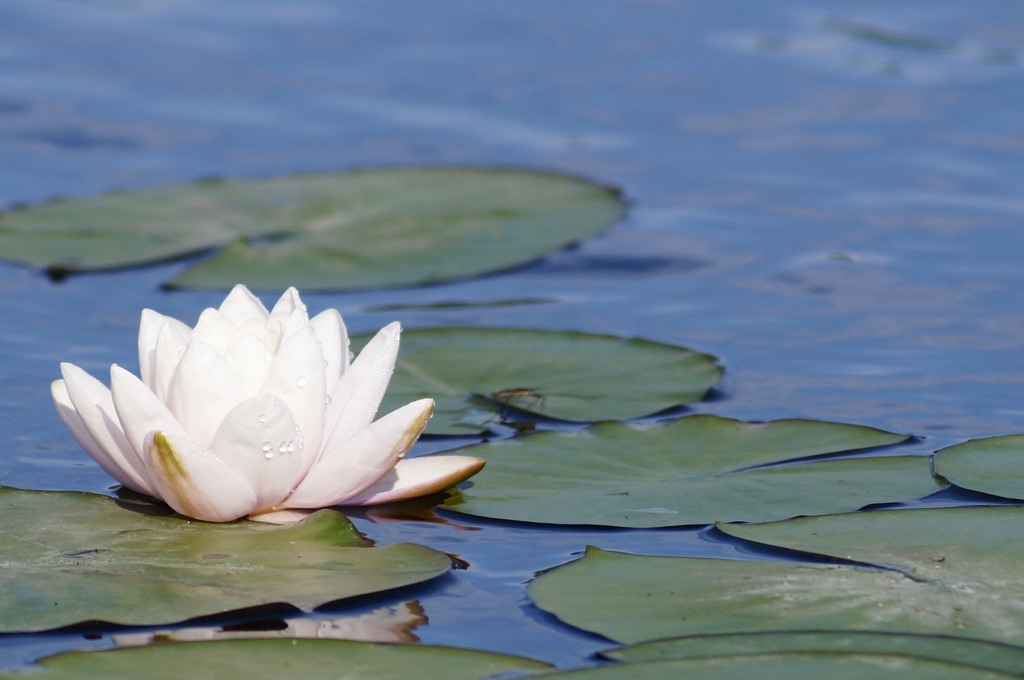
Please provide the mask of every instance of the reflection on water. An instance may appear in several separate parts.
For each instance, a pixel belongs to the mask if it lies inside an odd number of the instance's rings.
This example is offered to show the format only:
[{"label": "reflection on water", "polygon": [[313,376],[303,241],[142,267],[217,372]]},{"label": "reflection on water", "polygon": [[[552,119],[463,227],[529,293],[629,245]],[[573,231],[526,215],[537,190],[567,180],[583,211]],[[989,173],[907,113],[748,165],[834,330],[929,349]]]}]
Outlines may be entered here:
[{"label": "reflection on water", "polygon": [[224,627],[190,627],[133,633],[120,633],[110,636],[115,645],[125,647],[167,642],[175,642],[255,638],[318,638],[351,640],[386,643],[415,642],[420,641],[413,631],[421,625],[428,623],[429,619],[418,601],[411,600],[357,615],[323,617],[316,615],[300,618],[253,622]]}]

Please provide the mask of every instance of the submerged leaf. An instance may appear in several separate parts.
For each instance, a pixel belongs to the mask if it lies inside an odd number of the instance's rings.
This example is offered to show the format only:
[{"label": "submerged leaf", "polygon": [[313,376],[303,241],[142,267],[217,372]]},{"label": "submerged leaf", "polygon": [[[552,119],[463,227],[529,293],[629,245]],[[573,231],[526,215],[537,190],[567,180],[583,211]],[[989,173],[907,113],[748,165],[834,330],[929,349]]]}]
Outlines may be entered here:
[{"label": "submerged leaf", "polygon": [[465,491],[446,500],[445,507],[456,512],[501,519],[546,523],[646,527],[705,524],[717,521],[765,521],[801,515],[847,512],[875,503],[905,501],[929,494],[940,488],[931,475],[927,456],[884,456],[804,461],[783,465],[776,464],[807,457],[891,445],[907,440],[907,436],[855,425],[803,420],[785,420],[756,424],[698,414],[647,428],[607,422],[578,432],[546,432],[464,448],[461,452],[487,459],[487,464]]},{"label": "submerged leaf", "polygon": [[617,190],[577,178],[550,173],[508,168],[460,167],[397,167],[340,172],[312,173],[271,179],[203,181],[159,189],[111,192],[90,198],[56,201],[0,215],[0,251],[6,259],[48,268],[57,274],[144,265],[212,250],[211,254],[188,267],[169,283],[178,287],[227,289],[239,282],[258,289],[282,289],[292,285],[304,289],[335,290],[430,283],[478,275],[519,265],[602,231],[619,219],[625,207]]},{"label": "submerged leaf", "polygon": [[271,603],[287,603],[307,610],[329,602],[419,583],[445,573],[452,567],[449,556],[419,545],[401,544],[378,548],[362,547],[364,540],[345,517],[333,511],[323,510],[292,526],[280,527],[254,522],[207,524],[160,513],[161,506],[127,503],[87,493],[26,491],[0,487],[6,527],[0,570],[0,632],[43,630],[91,620],[130,624],[161,624]]}]

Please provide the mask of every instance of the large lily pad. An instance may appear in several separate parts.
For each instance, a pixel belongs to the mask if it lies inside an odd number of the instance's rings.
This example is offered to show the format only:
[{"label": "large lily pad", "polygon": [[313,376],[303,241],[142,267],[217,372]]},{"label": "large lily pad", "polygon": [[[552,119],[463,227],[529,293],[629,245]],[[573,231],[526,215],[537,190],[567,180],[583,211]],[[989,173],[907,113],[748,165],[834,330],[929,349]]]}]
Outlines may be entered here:
[{"label": "large lily pad", "polygon": [[1024,609],[1024,581],[1020,577],[1020,568],[1024,561],[1024,506],[896,510],[810,518],[746,526],[719,526],[720,530],[735,537],[795,550],[875,565],[900,571],[923,583],[943,584],[982,596],[995,590],[1002,596],[1019,599],[1018,605]]},{"label": "large lily pad", "polygon": [[1009,435],[968,441],[938,451],[935,457],[936,473],[963,488],[1008,498],[1024,499],[1024,435]]},{"label": "large lily pad", "polygon": [[690,636],[657,640],[603,652],[602,656],[619,661],[640,662],[676,659],[698,659],[714,657],[760,655],[790,655],[814,652],[868,655],[903,655],[967,665],[1018,675],[1024,673],[1024,647],[993,642],[945,636],[855,631],[768,631],[764,632]]},{"label": "large lily pad", "polygon": [[[791,520],[794,540],[774,540],[785,525],[738,525],[726,527],[732,534],[771,537],[771,544],[809,548],[816,543],[818,530],[837,556],[868,557],[868,552],[858,549],[859,535],[852,538],[849,551],[841,549],[843,528],[861,531],[854,519],[877,516],[871,554],[900,553],[914,555],[920,566],[911,576],[894,571],[843,565],[638,556],[588,549],[585,558],[543,574],[531,584],[529,592],[536,605],[572,625],[627,644],[685,635],[783,631],[831,630],[915,633],[980,639],[1017,644],[1024,630],[1024,586],[1018,577],[1022,547],[1015,545],[1002,550],[997,546],[1016,543],[1024,524],[1024,511],[968,511],[979,521],[959,520],[946,511],[926,510],[939,515],[916,526],[934,541],[919,538],[895,516],[916,511],[854,513],[833,524],[828,517]],[[968,528],[975,537],[991,529],[988,546],[982,539],[965,537],[961,544],[949,542],[959,529]],[[943,515],[954,519],[945,544],[939,540]],[[886,530],[890,522],[899,530]]]},{"label": "large lily pad", "polygon": [[253,522],[210,524],[189,521],[176,515],[149,514],[159,506],[126,503],[87,493],[24,491],[0,487],[5,527],[0,563],[0,632],[41,630],[92,620],[129,624],[161,624],[271,603],[287,603],[307,610],[331,601],[415,584],[446,573],[452,567],[449,556],[422,546],[407,543],[379,548],[361,547],[363,539],[345,517],[331,510],[320,511],[293,526],[279,527]]},{"label": "large lily pad", "polygon": [[56,201],[0,215],[0,251],[4,258],[48,268],[56,274],[142,265],[209,251],[209,255],[182,271],[169,285],[180,287],[227,288],[242,282],[255,289],[280,289],[292,285],[304,289],[332,290],[431,283],[486,273],[522,264],[605,229],[619,219],[624,209],[618,190],[564,175],[507,168],[471,168],[413,167],[305,174],[280,178],[240,181],[212,180],[159,189],[111,192],[90,198]]},{"label": "large lily pad", "polygon": [[645,527],[704,524],[716,521],[765,521],[801,515],[847,512],[869,504],[910,500],[940,489],[930,472],[930,459],[919,456],[885,456],[804,461],[797,464],[773,465],[801,458],[895,444],[909,437],[862,426],[806,420],[784,420],[755,424],[706,415],[694,415],[647,428],[606,422],[579,432],[547,432],[465,448],[461,452],[486,458],[488,464],[467,489],[445,501],[445,507],[456,512],[502,519],[544,523]]},{"label": "large lily pad", "polygon": [[822,652],[734,656],[621,664],[550,674],[542,677],[552,680],[662,680],[668,678],[684,678],[688,680],[749,680],[754,677],[763,680],[862,680],[866,678],[892,678],[896,680],[999,680],[1016,676],[1011,674],[944,661],[892,654],[877,654]]},{"label": "large lily pad", "polygon": [[[432,646],[383,645],[360,642],[315,639],[269,639],[174,643],[99,652],[70,652],[43,659],[30,675],[41,680],[144,677],[151,680],[179,680],[183,678],[245,678],[249,680],[279,680],[283,677],[308,678],[435,678],[447,680],[475,680],[506,673],[531,674],[551,668],[546,664],[525,658],[475,651]],[[24,672],[0,673],[0,678],[26,678]]]},{"label": "large lily pad", "polygon": [[[699,400],[721,378],[721,368],[714,357],[685,348],[642,339],[584,333],[530,329],[447,327],[403,331],[400,356],[383,409],[394,408],[427,395],[436,399],[435,415],[426,432],[433,434],[477,433],[502,420],[512,407],[546,417],[574,421],[614,420],[641,417],[666,408]],[[354,342],[363,344],[369,336],[360,336]]]}]

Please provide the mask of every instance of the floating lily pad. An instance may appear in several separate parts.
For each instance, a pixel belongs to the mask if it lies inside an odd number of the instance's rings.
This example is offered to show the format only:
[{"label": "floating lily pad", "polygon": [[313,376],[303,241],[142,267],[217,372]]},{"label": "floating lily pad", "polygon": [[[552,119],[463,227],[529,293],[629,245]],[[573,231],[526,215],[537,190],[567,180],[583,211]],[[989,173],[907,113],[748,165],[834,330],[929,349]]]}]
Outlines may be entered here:
[{"label": "floating lily pad", "polygon": [[1019,537],[1024,527],[1024,507],[880,511],[807,518],[757,525],[718,525],[721,530],[738,537],[780,547],[887,567],[891,570],[840,565],[635,556],[589,549],[584,558],[539,576],[530,587],[530,596],[538,606],[572,625],[632,644],[675,636],[789,630],[878,631],[951,636],[1018,644],[1024,627],[1024,587],[1018,572],[1024,553]]},{"label": "floating lily pad", "polygon": [[890,654],[821,653],[772,654],[649,662],[613,665],[551,674],[542,677],[552,680],[660,680],[668,678],[684,678],[688,680],[749,680],[754,677],[763,680],[863,680],[867,678],[892,678],[900,680],[998,680],[1016,676],[1005,673],[948,662]]},{"label": "floating lily pad", "polygon": [[[31,677],[43,680],[145,677],[151,680],[179,680],[183,678],[218,678],[243,677],[249,680],[278,680],[282,677],[309,678],[441,678],[445,680],[473,680],[507,673],[530,674],[549,669],[549,665],[525,658],[475,651],[433,646],[382,645],[359,642],[314,639],[269,639],[174,643],[98,652],[70,652],[43,659],[32,670]],[[22,672],[0,673],[0,678],[26,678],[26,673]]]},{"label": "floating lily pad", "polygon": [[768,654],[789,656],[811,652],[869,655],[902,655],[973,666],[1018,675],[1024,672],[1024,647],[993,642],[944,636],[870,632],[866,631],[766,631],[768,632],[689,636],[654,641],[603,652],[602,656],[619,661],[634,662]]},{"label": "floating lily pad", "polygon": [[1009,435],[972,440],[940,450],[935,457],[936,473],[962,488],[1014,499],[1024,499],[1024,435]]},{"label": "floating lily pad", "polygon": [[941,508],[885,511],[809,518],[747,526],[731,525],[717,527],[722,531],[739,538],[791,549],[870,564],[901,571],[924,583],[946,584],[981,597],[995,589],[1004,596],[1020,598],[1019,606],[1024,610],[1024,581],[1020,577],[1020,568],[1024,561],[1024,506]]},{"label": "floating lily pad", "polygon": [[161,624],[271,603],[287,603],[307,610],[328,602],[419,583],[448,572],[451,558],[421,545],[401,544],[380,548],[360,547],[364,540],[343,515],[329,510],[320,511],[293,526],[279,527],[253,522],[210,524],[189,521],[176,515],[149,514],[161,506],[129,503],[87,493],[24,491],[0,487],[5,529],[0,565],[0,632],[44,630],[90,620],[129,624]]},{"label": "floating lily pad", "polygon": [[[435,414],[426,432],[433,434],[463,434],[482,431],[502,421],[512,407],[545,417],[574,421],[620,420],[641,417],[666,408],[699,400],[722,376],[715,357],[677,346],[642,339],[596,334],[529,329],[450,327],[403,330],[401,353],[382,409],[391,409],[428,395],[436,400]],[[370,336],[359,336],[355,344],[363,344]]]},{"label": "floating lily pad", "polygon": [[466,448],[459,451],[486,458],[487,464],[465,491],[446,500],[445,507],[456,512],[501,519],[543,523],[644,527],[706,524],[716,521],[766,521],[802,515],[848,512],[870,504],[911,500],[940,489],[930,472],[930,458],[919,456],[885,456],[804,461],[795,464],[773,465],[801,458],[895,444],[907,440],[907,436],[855,425],[804,420],[785,420],[756,424],[697,414],[648,428],[608,422],[577,432],[546,432]]},{"label": "floating lily pad", "polygon": [[[877,563],[892,562],[891,555],[903,555],[906,565],[915,564],[909,576],[895,571],[844,565],[639,556],[589,549],[584,558],[541,575],[529,587],[530,596],[539,607],[572,625],[626,644],[684,635],[819,630],[895,632],[952,636],[1017,644],[1024,629],[1024,585],[1018,577],[1023,551],[1018,537],[1024,528],[1024,509],[974,509],[870,512],[796,520],[765,525],[731,525],[723,528],[735,535],[760,538],[772,545],[822,552],[862,560],[877,556]],[[936,517],[913,519],[933,512]]]},{"label": "floating lily pad", "polygon": [[305,174],[261,180],[210,180],[159,189],[111,192],[90,198],[54,201],[0,215],[0,251],[6,259],[48,268],[55,274],[138,266],[206,252],[207,256],[188,267],[169,283],[176,287],[227,289],[240,282],[254,289],[281,289],[291,285],[303,289],[334,290],[432,283],[487,273],[519,265],[602,231],[620,218],[625,206],[617,190],[577,178],[550,173],[504,168],[460,167],[408,167]]}]

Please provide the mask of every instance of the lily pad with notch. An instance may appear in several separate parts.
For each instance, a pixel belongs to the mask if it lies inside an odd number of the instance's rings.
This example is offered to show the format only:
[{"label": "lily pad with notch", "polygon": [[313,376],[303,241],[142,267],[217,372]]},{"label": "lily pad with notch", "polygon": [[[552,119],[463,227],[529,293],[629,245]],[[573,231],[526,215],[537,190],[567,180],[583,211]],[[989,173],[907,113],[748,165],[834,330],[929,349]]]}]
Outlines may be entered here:
[{"label": "lily pad with notch", "polygon": [[1019,676],[951,661],[916,657],[912,655],[831,652],[774,653],[667,660],[608,665],[543,675],[548,680],[661,680],[665,678],[684,678],[688,680],[748,680],[753,677],[762,680],[861,680],[865,678],[901,680],[1001,680]]},{"label": "lily pad with notch", "polygon": [[936,473],[959,487],[1005,498],[1024,499],[1024,435],[1018,434],[971,440],[939,450],[934,457]]},{"label": "lily pad with notch", "polygon": [[[1024,525],[1024,508],[961,508],[877,511],[798,519],[768,524],[718,525],[726,533],[768,545],[832,557],[835,562],[781,562],[640,556],[589,549],[583,558],[540,575],[529,587],[534,604],[569,624],[628,645],[679,636],[790,631],[861,631],[944,636],[1018,645],[1024,624],[1024,587],[1017,576],[1023,550],[1016,539]],[[850,560],[888,567],[851,564]]]},{"label": "lily pad with notch", "polygon": [[127,625],[164,624],[271,604],[287,604],[306,610],[331,602],[417,584],[449,572],[452,560],[445,554],[416,544],[399,544],[378,548],[370,547],[343,514],[324,509],[293,525],[284,527],[244,521],[221,525],[196,522],[162,512],[162,506],[121,501],[89,493],[29,491],[0,487],[6,529],[0,571],[0,633],[45,630],[93,620]]},{"label": "lily pad with notch", "polygon": [[144,668],[144,676],[152,680],[178,680],[184,677],[244,677],[250,680],[279,680],[282,676],[310,678],[340,677],[359,678],[444,678],[448,680],[470,680],[507,674],[517,677],[549,670],[550,665],[526,658],[486,652],[436,646],[388,645],[325,639],[251,639],[205,642],[180,642],[94,652],[69,652],[46,658],[27,668],[0,674],[0,678],[25,678],[24,670],[40,680],[56,680],[89,677],[137,677]]},{"label": "lily pad with notch", "polygon": [[[643,339],[579,332],[507,328],[443,327],[403,330],[401,351],[382,410],[388,410],[428,395],[438,402],[427,434],[464,434],[485,431],[514,409],[549,418],[571,421],[621,420],[642,417],[664,409],[700,400],[721,378],[722,368],[713,356],[678,346]],[[371,336],[358,336],[353,343],[364,344]]]},{"label": "lily pad with notch", "polygon": [[964,665],[1017,675],[1024,673],[1024,646],[958,637],[888,632],[835,630],[767,631],[747,633],[703,634],[657,640],[605,651],[600,654],[606,658],[630,663],[679,659],[698,659],[757,655],[790,656],[810,653],[863,655],[868,658],[878,655],[898,655]]},{"label": "lily pad with notch", "polygon": [[649,427],[607,422],[575,432],[545,432],[469,447],[459,451],[487,459],[487,465],[467,488],[446,499],[445,510],[497,519],[556,524],[596,525],[639,528],[707,524],[717,521],[765,522],[794,516],[848,512],[873,504],[907,501],[933,493],[941,488],[932,476],[928,456],[877,456],[821,459],[817,457],[893,445],[909,440],[909,436],[856,425],[805,420],[783,420],[753,424],[709,415],[693,415]]},{"label": "lily pad with notch", "polygon": [[254,289],[344,290],[435,283],[498,271],[522,264],[599,233],[619,220],[625,209],[619,190],[579,178],[547,172],[499,167],[396,167],[335,172],[309,173],[276,178],[237,180],[214,179],[163,188],[113,191],[93,197],[57,200],[0,214],[0,251],[5,259],[47,268],[53,275],[131,267],[201,255],[167,284],[172,287],[227,289],[241,282]]}]

